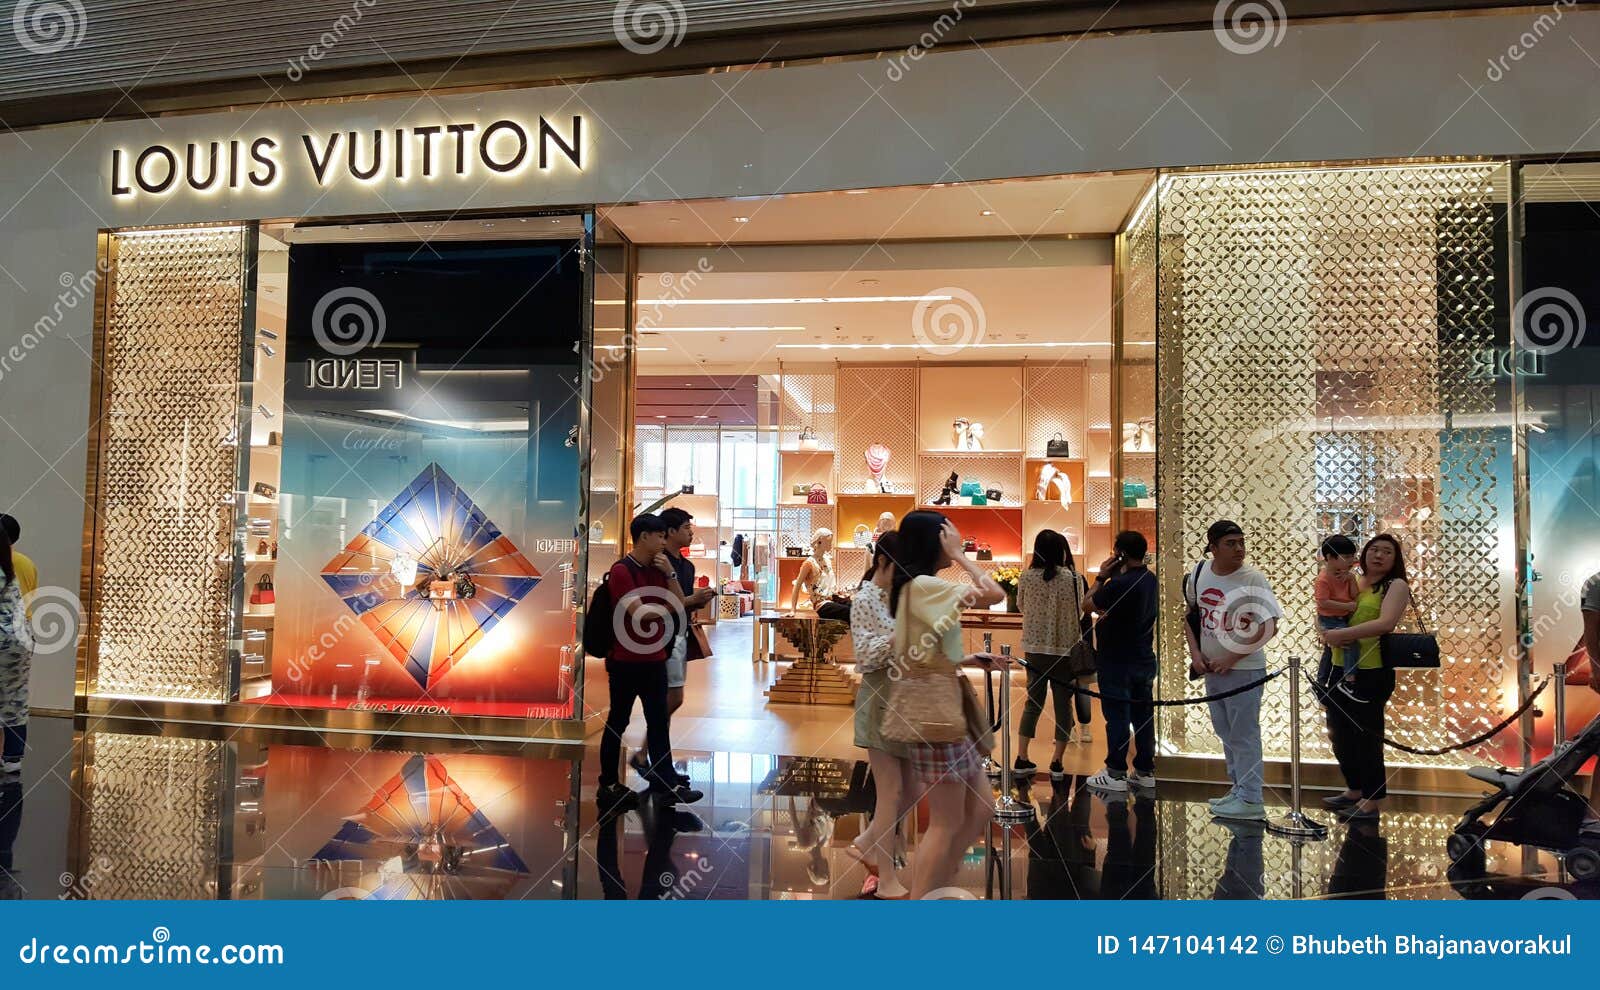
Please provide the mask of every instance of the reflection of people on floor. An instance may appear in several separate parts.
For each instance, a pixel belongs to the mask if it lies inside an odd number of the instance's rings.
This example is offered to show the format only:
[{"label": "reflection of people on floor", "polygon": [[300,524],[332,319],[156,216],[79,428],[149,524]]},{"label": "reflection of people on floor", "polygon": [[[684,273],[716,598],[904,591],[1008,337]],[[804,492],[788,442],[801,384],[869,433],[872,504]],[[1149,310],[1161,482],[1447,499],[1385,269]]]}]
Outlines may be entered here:
[{"label": "reflection of people on floor", "polygon": [[1090,814],[1094,802],[1081,777],[1069,777],[1063,781],[1053,784],[1047,812],[1026,827],[1029,850],[1027,897],[1034,900],[1067,899],[1092,899],[1098,896],[1100,885],[1095,867],[1096,847],[1090,824]]},{"label": "reflection of people on floor", "polygon": [[1338,852],[1328,886],[1328,896],[1358,899],[1385,899],[1388,875],[1388,856],[1387,841],[1380,833],[1376,821],[1358,821],[1349,822]]},{"label": "reflection of people on floor", "polygon": [[23,792],[20,779],[14,778],[0,785],[0,900],[18,900],[24,897],[25,892],[14,865],[14,847],[20,828],[23,804]]},{"label": "reflection of people on floor", "polygon": [[[651,801],[641,803],[637,811],[647,842],[646,854],[640,878],[638,900],[678,899],[689,894],[679,886],[680,876],[672,854],[674,838],[681,832],[694,832],[703,829],[703,824],[696,816],[664,802]],[[610,900],[626,900],[628,896],[620,865],[621,835],[626,812],[603,814],[596,831],[596,862],[604,898]]]},{"label": "reflection of people on floor", "polygon": [[1155,800],[1136,792],[1131,795],[1115,794],[1104,796],[1108,833],[1108,846],[1101,877],[1100,898],[1110,900],[1151,900],[1160,898],[1155,878],[1157,835]]},{"label": "reflection of people on floor", "polygon": [[1265,897],[1263,850],[1264,825],[1258,821],[1220,820],[1231,833],[1223,869],[1218,878],[1213,894],[1213,900],[1259,900]]},{"label": "reflection of people on floor", "polygon": [[788,812],[794,834],[795,848],[808,850],[809,858],[807,866],[808,878],[813,886],[826,887],[831,879],[831,868],[826,856],[825,850],[834,833],[835,825],[833,817],[824,810],[816,799],[808,800],[804,814],[799,809],[793,796],[788,798]]}]

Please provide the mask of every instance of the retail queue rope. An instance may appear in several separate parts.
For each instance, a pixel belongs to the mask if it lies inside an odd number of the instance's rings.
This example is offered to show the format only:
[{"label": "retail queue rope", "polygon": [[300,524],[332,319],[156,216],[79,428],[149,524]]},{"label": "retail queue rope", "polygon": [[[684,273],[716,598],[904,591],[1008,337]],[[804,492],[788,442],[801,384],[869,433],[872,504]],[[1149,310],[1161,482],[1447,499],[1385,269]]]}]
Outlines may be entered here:
[{"label": "retail queue rope", "polygon": [[[1540,695],[1549,684],[1552,678],[1547,675],[1532,692],[1519,708],[1494,727],[1469,739],[1442,748],[1425,748],[1413,747],[1396,741],[1386,736],[1381,737],[1384,744],[1390,747],[1410,754],[1422,756],[1438,756],[1470,748],[1482,744],[1507,729],[1529,710]],[[1307,673],[1306,677],[1319,697],[1326,696],[1326,691]]]},{"label": "retail queue rope", "polygon": [[[1113,701],[1158,707],[1170,707],[1200,704],[1220,700],[1250,691],[1286,673],[1291,668],[1286,665],[1247,684],[1225,691],[1195,698],[1173,699],[1155,699],[1147,702],[1117,695],[1108,695],[1076,685],[1076,678],[1064,679],[1052,672],[1038,671],[1056,687],[1103,700],[1108,697]],[[1013,659],[1013,663],[1026,669],[1035,670],[1025,659],[1019,660]]]}]

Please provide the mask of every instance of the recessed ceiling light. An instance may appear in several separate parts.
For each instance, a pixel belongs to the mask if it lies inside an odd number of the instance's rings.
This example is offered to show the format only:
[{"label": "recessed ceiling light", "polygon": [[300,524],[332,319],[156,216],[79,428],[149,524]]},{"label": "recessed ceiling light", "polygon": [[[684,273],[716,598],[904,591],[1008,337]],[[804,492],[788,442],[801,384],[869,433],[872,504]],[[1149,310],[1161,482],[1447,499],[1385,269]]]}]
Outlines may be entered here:
[{"label": "recessed ceiling light", "polygon": [[863,195],[868,193],[872,190],[862,189],[853,189],[844,191],[848,195]]},{"label": "recessed ceiling light", "polygon": [[981,210],[979,215],[987,217],[995,215],[994,211],[989,209]]},{"label": "recessed ceiling light", "polygon": [[654,418],[663,420],[667,418],[665,415],[656,415]]},{"label": "recessed ceiling light", "polygon": [[879,284],[881,280],[874,278],[867,278],[859,280],[858,284],[865,287],[871,287]]},{"label": "recessed ceiling light", "polygon": [[742,224],[744,223],[748,223],[750,218],[745,216],[736,216],[732,218],[734,222]]},{"label": "recessed ceiling light", "polygon": [[702,414],[698,414],[693,418],[700,419],[705,419],[710,418],[706,415]]},{"label": "recessed ceiling light", "polygon": [[674,217],[670,217],[666,219],[668,223],[679,223],[681,219]]}]

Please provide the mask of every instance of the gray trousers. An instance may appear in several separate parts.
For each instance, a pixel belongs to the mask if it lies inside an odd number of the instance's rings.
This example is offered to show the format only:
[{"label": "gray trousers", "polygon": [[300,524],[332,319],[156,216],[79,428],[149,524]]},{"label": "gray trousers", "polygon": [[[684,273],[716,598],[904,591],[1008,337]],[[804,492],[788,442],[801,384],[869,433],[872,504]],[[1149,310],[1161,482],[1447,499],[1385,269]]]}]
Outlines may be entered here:
[{"label": "gray trousers", "polygon": [[[1259,686],[1240,694],[1208,704],[1213,727],[1223,745],[1227,775],[1232,785],[1232,793],[1246,802],[1261,803],[1263,778],[1260,715],[1263,689]],[[1262,677],[1266,671],[1237,669],[1221,674],[1207,674],[1206,679],[1206,694],[1215,694],[1233,689]]]}]

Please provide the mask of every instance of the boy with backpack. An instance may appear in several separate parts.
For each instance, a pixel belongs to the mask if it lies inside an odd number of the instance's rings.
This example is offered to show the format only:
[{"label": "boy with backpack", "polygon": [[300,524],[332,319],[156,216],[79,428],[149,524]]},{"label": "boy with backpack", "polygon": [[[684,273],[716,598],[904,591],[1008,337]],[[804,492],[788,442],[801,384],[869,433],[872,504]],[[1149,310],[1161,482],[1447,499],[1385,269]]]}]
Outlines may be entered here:
[{"label": "boy with backpack", "polygon": [[595,594],[585,621],[584,642],[586,652],[604,656],[610,687],[610,709],[600,745],[600,774],[597,798],[601,807],[608,810],[636,803],[638,795],[620,782],[621,741],[630,723],[635,700],[642,702],[646,723],[649,792],[671,803],[692,803],[704,796],[679,779],[672,768],[669,721],[667,661],[678,626],[685,621],[685,598],[666,550],[668,526],[655,514],[642,514],[630,522],[631,551],[612,567]]}]

